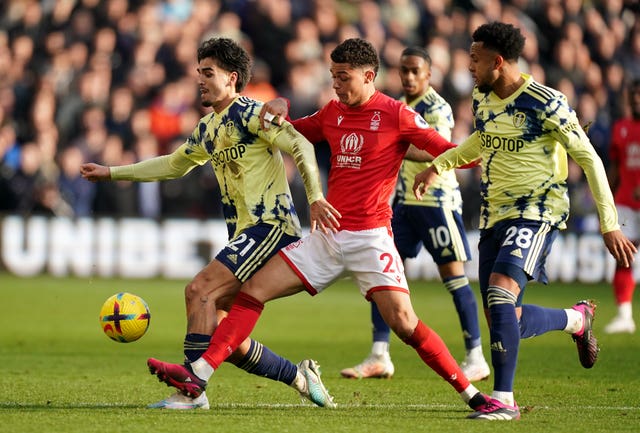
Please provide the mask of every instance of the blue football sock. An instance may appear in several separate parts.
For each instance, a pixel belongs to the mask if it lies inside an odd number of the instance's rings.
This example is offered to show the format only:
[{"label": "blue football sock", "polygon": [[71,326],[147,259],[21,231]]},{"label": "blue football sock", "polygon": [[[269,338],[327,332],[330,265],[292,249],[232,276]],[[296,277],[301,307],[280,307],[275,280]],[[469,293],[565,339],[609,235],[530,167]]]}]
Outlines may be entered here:
[{"label": "blue football sock", "polygon": [[495,286],[489,286],[487,293],[487,298],[491,322],[490,332],[491,344],[491,357],[494,370],[494,391],[501,391],[512,392],[520,340],[520,333],[515,308],[516,296],[505,289]]},{"label": "blue football sock", "polygon": [[567,325],[567,313],[562,309],[555,309],[542,307],[530,304],[526,304],[522,306],[522,312],[519,325],[521,338],[528,338],[537,336],[553,330],[564,330]]},{"label": "blue football sock", "polygon": [[202,356],[207,349],[209,345],[211,339],[211,335],[192,333],[190,333],[185,336],[183,347],[185,358],[185,362],[189,363],[193,362]]},{"label": "blue football sock", "polygon": [[290,385],[295,380],[297,373],[297,366],[290,361],[274,353],[269,349],[258,342],[252,339],[248,353],[235,365],[238,367],[252,374],[264,377]]},{"label": "blue football sock", "polygon": [[463,275],[447,278],[443,280],[445,286],[452,296],[455,307],[458,315],[464,338],[465,348],[469,350],[481,344],[480,330],[478,316],[478,309],[476,299],[467,277]]},{"label": "blue football sock", "polygon": [[389,342],[390,336],[390,329],[382,317],[375,302],[371,301],[371,319],[373,327],[373,342]]}]

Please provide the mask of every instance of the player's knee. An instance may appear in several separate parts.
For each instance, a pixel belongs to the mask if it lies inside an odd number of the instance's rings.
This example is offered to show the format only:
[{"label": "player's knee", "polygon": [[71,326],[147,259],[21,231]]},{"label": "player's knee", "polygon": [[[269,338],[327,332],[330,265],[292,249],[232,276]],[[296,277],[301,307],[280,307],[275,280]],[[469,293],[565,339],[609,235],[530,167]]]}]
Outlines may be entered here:
[{"label": "player's knee", "polygon": [[515,306],[517,301],[517,295],[506,289],[502,287],[492,285],[488,287],[487,294],[487,302],[490,308],[495,305],[504,304],[510,304]]},{"label": "player's knee", "polygon": [[409,311],[403,310],[398,310],[393,312],[391,316],[386,320],[388,325],[399,338],[403,340],[411,336],[416,325],[411,319],[412,315]]},{"label": "player's knee", "polygon": [[196,276],[195,278],[188,283],[185,287],[185,299],[188,301],[205,297],[208,297],[210,289],[209,285]]},{"label": "player's knee", "polygon": [[185,287],[185,296],[188,300],[189,299],[193,298],[197,293],[198,289],[198,284],[194,281],[196,280],[191,280]]}]

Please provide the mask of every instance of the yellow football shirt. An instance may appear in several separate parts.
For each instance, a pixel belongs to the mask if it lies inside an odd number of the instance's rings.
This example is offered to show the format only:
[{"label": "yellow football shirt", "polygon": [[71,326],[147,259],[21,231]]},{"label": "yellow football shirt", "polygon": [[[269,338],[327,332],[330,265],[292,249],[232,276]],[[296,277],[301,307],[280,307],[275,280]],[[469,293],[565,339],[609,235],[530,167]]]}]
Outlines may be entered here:
[{"label": "yellow football shirt", "polygon": [[565,96],[560,92],[535,82],[528,74],[521,74],[526,82],[508,98],[502,99],[492,92],[486,94],[473,89],[474,133],[459,146],[446,152],[432,162],[439,172],[463,165],[480,158],[482,167],[480,228],[489,228],[499,221],[507,219],[522,218],[545,222],[563,229],[569,214],[569,201],[566,181],[568,168],[567,155],[571,156],[584,171],[598,209],[601,231],[605,233],[619,228],[617,214],[603,164],[579,123],[575,112],[569,105]]}]

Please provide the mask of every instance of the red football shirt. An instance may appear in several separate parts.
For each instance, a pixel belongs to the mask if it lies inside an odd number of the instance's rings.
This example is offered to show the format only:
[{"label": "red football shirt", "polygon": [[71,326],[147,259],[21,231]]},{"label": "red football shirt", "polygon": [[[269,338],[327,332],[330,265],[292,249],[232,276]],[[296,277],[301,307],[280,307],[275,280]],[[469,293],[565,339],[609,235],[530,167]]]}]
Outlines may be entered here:
[{"label": "red football shirt", "polygon": [[400,165],[410,143],[436,156],[455,145],[446,140],[427,124],[423,117],[405,104],[376,91],[369,101],[359,107],[350,107],[334,99],[313,115],[292,121],[295,128],[314,144],[325,140],[329,143],[331,154],[327,199],[342,215],[340,222],[342,230],[365,230],[384,226],[389,227],[392,213],[389,201],[394,190]]},{"label": "red football shirt", "polygon": [[609,151],[611,162],[616,164],[618,168],[618,184],[615,194],[615,202],[634,209],[640,209],[640,121],[629,118],[618,120],[614,125],[612,132],[612,138]]}]

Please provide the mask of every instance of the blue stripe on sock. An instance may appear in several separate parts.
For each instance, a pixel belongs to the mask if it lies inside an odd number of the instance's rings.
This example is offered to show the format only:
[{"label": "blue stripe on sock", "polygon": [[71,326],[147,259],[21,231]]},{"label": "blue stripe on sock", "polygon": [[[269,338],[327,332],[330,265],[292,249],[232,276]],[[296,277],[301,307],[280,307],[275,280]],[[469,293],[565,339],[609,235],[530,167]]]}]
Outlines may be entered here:
[{"label": "blue stripe on sock", "polygon": [[236,365],[240,368],[252,374],[263,377],[282,382],[288,385],[294,382],[297,372],[297,366],[290,361],[274,353],[268,348],[255,340],[251,340],[251,345],[247,354]]}]

